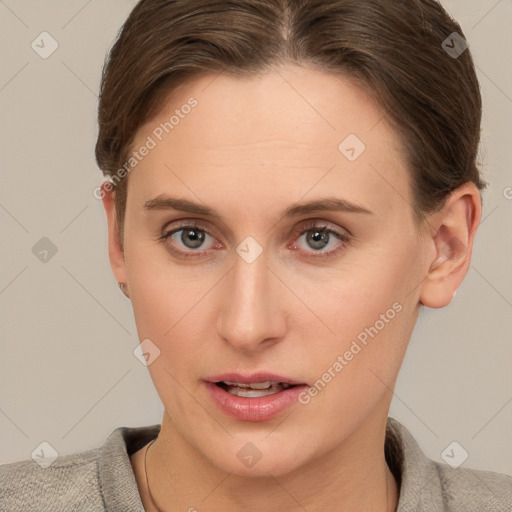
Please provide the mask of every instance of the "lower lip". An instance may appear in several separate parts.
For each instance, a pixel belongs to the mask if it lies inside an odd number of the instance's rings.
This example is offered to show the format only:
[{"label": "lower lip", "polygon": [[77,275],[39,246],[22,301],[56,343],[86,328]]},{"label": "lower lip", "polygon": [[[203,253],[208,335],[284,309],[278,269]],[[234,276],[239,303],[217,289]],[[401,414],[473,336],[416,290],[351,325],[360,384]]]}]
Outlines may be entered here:
[{"label": "lower lip", "polygon": [[226,414],[231,417],[242,420],[257,422],[269,420],[277,416],[298,401],[298,397],[303,390],[307,389],[308,385],[297,385],[279,392],[265,396],[252,398],[246,397],[240,397],[229,393],[222,388],[211,382],[205,382],[211,396],[218,407]]}]

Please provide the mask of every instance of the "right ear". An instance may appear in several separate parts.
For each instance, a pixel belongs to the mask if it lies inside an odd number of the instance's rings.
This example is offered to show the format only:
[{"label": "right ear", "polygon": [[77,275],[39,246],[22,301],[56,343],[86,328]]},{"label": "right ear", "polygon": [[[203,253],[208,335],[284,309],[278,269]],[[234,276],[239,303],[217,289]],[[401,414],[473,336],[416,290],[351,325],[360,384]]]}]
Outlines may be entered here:
[{"label": "right ear", "polygon": [[108,246],[110,262],[113,273],[118,283],[127,283],[127,276],[124,255],[123,247],[119,236],[118,223],[115,206],[115,189],[111,182],[106,181],[101,184],[101,196],[107,219],[108,235]]}]

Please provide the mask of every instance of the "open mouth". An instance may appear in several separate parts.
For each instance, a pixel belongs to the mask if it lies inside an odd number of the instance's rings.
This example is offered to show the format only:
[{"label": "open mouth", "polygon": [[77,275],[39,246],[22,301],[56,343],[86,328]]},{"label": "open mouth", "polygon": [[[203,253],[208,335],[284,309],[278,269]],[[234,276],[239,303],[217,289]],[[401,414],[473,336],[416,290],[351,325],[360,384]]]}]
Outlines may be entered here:
[{"label": "open mouth", "polygon": [[271,382],[269,381],[261,383],[253,383],[249,384],[224,381],[214,383],[219,387],[228,393],[235,396],[253,398],[266,396],[278,393],[295,386],[291,384],[279,382]]},{"label": "open mouth", "polygon": [[232,418],[245,421],[257,422],[271,420],[296,403],[300,394],[308,385],[297,380],[292,380],[277,374],[261,373],[248,376],[233,373],[213,376],[204,382],[212,400],[223,413]]}]

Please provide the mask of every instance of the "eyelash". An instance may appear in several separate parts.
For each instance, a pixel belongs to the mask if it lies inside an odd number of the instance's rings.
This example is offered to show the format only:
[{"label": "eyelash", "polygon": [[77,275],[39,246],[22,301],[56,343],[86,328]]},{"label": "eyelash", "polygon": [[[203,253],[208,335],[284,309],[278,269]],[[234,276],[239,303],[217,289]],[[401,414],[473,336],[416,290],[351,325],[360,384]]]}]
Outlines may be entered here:
[{"label": "eyelash", "polygon": [[[318,221],[310,221],[294,230],[294,237],[298,239],[303,235],[314,230],[327,234],[332,235],[342,242],[337,248],[326,252],[317,251],[304,257],[308,258],[313,258],[333,256],[343,249],[344,245],[348,243],[352,240],[351,236],[333,229],[330,229],[329,225],[323,224]],[[182,221],[176,227],[160,236],[156,239],[163,243],[174,234],[185,229],[196,230],[202,231],[212,238],[216,238],[207,228],[207,227],[199,222],[195,223],[188,221]],[[170,252],[179,257],[202,257],[209,251],[204,251],[200,252],[191,250],[187,251],[182,251],[172,247],[167,247]]]}]

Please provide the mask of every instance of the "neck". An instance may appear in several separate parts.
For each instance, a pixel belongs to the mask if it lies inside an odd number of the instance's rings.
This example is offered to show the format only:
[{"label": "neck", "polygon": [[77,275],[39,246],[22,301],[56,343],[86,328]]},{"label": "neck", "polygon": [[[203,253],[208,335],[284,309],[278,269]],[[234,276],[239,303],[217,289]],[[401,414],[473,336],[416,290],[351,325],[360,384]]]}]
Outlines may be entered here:
[{"label": "neck", "polygon": [[396,512],[398,500],[398,488],[385,460],[384,449],[386,419],[378,421],[370,419],[340,445],[312,461],[308,465],[276,478],[272,476],[254,478],[227,473],[212,464],[182,437],[167,414],[164,414],[160,434],[147,453],[145,446],[139,459],[146,457],[150,497],[146,485],[146,472],[139,468],[136,473],[145,508],[149,512],[173,512],[206,508],[212,512],[243,509],[249,512],[260,512],[263,503],[266,511],[309,511],[336,512],[340,510],[363,510],[373,512]]}]

